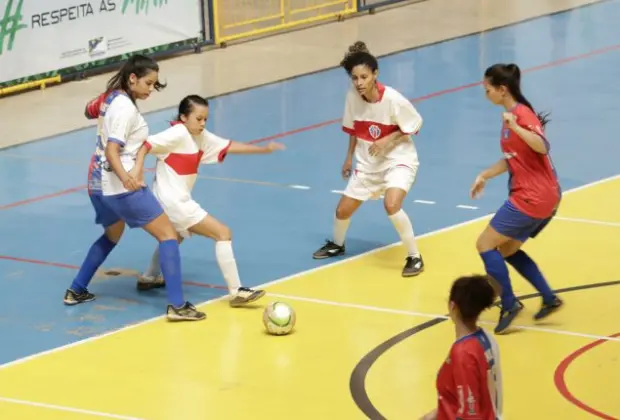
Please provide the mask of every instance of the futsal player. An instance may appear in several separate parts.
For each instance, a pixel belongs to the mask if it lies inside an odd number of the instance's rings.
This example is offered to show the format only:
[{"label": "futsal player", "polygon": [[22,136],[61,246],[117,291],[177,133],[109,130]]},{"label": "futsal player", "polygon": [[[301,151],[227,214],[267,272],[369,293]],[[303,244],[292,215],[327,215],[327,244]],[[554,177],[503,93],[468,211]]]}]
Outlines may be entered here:
[{"label": "futsal player", "polygon": [[[342,177],[350,180],[336,208],[333,232],[333,238],[313,254],[313,258],[320,259],[339,256],[345,254],[345,238],[352,216],[362,203],[370,199],[377,199],[384,194],[384,207],[408,252],[402,273],[403,277],[416,276],[424,270],[424,262],[418,249],[412,223],[402,207],[402,203],[415,180],[419,165],[418,155],[411,136],[418,133],[422,125],[423,119],[412,104],[396,90],[377,81],[378,63],[363,42],[357,42],[350,47],[341,64],[351,79],[352,85],[346,96],[342,129],[349,135],[349,145],[342,169]],[[356,161],[356,169],[352,170],[354,156]]]},{"label": "futsal player", "polygon": [[551,148],[543,130],[548,120],[546,115],[536,113],[521,91],[520,82],[520,68],[515,64],[495,64],[485,71],[483,84],[489,101],[504,108],[500,145],[504,156],[497,163],[483,171],[477,176],[470,191],[472,198],[476,198],[483,190],[488,180],[506,172],[509,172],[509,196],[479,237],[476,245],[487,272],[499,284],[501,291],[501,308],[499,321],[495,329],[496,334],[504,332],[523,308],[523,304],[517,299],[513,291],[506,262],[531,283],[542,296],[542,306],[533,318],[537,320],[543,319],[561,307],[563,303],[553,292],[537,265],[521,247],[530,238],[536,237],[549,223],[557,211],[561,198],[561,189],[549,153]]},{"label": "futsal player", "polygon": [[[273,142],[263,147],[224,139],[204,129],[209,113],[209,104],[207,100],[197,95],[191,95],[184,98],[179,104],[178,115],[171,127],[159,133],[150,136],[143,146],[157,158],[155,180],[153,186],[153,191],[178,233],[180,242],[194,233],[215,240],[215,257],[229,290],[231,307],[240,306],[258,300],[265,294],[265,290],[255,290],[241,285],[238,269],[232,246],[230,229],[203,209],[191,196],[200,164],[222,163],[228,154],[265,154],[284,149],[283,145]],[[165,275],[161,276],[159,250],[156,248],[149,268],[140,279],[138,287],[142,289],[156,287],[168,281]]]},{"label": "futsal player", "polygon": [[121,239],[126,224],[131,228],[142,228],[158,240],[161,266],[167,280],[166,287],[168,296],[167,319],[176,321],[205,319],[206,315],[184,300],[179,249],[175,230],[153,193],[140,181],[145,153],[139,151],[148,135],[148,127],[136,104],[137,100],[146,100],[154,90],[159,90],[166,87],[158,81],[159,67],[155,61],[142,55],[136,55],[131,57],[109,81],[106,89],[109,93],[100,104],[96,150],[89,168],[88,190],[90,199],[96,214],[96,223],[102,225],[104,233],[91,247],[78,273],[64,297],[64,304],[71,305],[92,301],[96,298],[87,288],[96,271]]},{"label": "futsal player", "polygon": [[494,304],[495,292],[487,276],[474,275],[458,278],[452,285],[449,297],[449,316],[454,324],[456,339],[451,348],[447,358],[439,370],[436,381],[438,400],[437,407],[419,420],[494,420],[501,419],[503,406],[502,383],[499,348],[493,336],[477,325],[480,313]]}]

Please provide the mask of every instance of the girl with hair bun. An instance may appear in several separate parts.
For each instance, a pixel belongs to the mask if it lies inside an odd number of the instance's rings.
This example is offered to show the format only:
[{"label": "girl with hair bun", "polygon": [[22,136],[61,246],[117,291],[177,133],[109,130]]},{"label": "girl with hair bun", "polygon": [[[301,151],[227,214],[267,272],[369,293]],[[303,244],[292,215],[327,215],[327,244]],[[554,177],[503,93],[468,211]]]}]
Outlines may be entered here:
[{"label": "girl with hair bun", "polygon": [[[346,96],[342,128],[349,136],[349,145],[341,172],[344,179],[348,179],[348,184],[336,208],[332,239],[314,253],[312,258],[319,259],[339,256],[345,254],[345,239],[351,217],[364,201],[384,197],[384,206],[407,251],[406,261],[401,275],[405,277],[416,276],[424,270],[424,263],[418,249],[412,224],[408,216],[402,208],[402,203],[415,180],[419,165],[418,156],[412,137],[419,132],[423,121],[421,116],[410,102],[396,90],[378,81],[378,62],[363,42],[359,41],[350,47],[340,64],[351,79],[352,85]],[[357,166],[352,170],[354,156]]]},{"label": "girl with hair bun", "polygon": [[436,381],[438,400],[438,407],[422,417],[421,420],[494,420],[502,418],[502,379],[499,349],[494,337],[478,326],[478,320],[481,313],[492,306],[496,296],[488,276],[473,275],[458,278],[452,285],[449,297],[449,315],[454,324],[456,340],[451,347],[448,357],[439,370]]},{"label": "girl with hair bun", "polygon": [[501,307],[499,320],[494,332],[501,333],[507,329],[523,308],[523,304],[517,299],[513,291],[506,262],[513,266],[542,295],[542,306],[534,316],[535,320],[543,319],[560,308],[563,303],[553,292],[536,264],[521,247],[530,238],[536,237],[548,224],[557,212],[561,198],[561,188],[550,155],[550,145],[543,129],[548,122],[548,115],[535,112],[532,106],[522,93],[520,84],[521,72],[516,64],[495,64],[485,71],[483,84],[488,101],[504,108],[500,144],[503,156],[499,161],[479,174],[472,185],[470,193],[472,198],[477,198],[482,192],[488,180],[506,172],[509,172],[509,196],[479,237],[476,246],[487,272],[499,285],[501,292]]}]

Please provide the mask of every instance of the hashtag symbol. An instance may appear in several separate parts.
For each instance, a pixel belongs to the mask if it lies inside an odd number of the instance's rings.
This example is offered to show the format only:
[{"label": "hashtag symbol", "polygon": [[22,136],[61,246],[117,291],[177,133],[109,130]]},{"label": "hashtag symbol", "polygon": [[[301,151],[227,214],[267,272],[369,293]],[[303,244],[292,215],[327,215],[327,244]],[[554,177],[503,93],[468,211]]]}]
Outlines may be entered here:
[{"label": "hashtag symbol", "polygon": [[18,31],[27,27],[27,25],[21,23],[22,19],[22,13],[21,15],[23,0],[18,0],[15,10],[13,12],[13,6],[14,0],[8,0],[3,17],[0,21],[0,55],[2,55],[6,43],[7,52],[12,50],[15,37]]}]

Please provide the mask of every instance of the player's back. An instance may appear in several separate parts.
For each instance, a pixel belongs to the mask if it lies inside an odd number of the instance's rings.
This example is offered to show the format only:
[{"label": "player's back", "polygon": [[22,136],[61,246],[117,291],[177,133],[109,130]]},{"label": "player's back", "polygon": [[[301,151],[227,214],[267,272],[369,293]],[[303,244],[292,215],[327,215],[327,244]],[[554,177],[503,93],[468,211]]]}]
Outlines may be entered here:
[{"label": "player's back", "polygon": [[483,420],[496,420],[501,419],[502,407],[502,380],[500,362],[499,349],[493,336],[481,328],[474,333],[457,340],[452,347],[448,358],[439,371],[437,382],[437,388],[439,396],[438,420],[470,419]]}]

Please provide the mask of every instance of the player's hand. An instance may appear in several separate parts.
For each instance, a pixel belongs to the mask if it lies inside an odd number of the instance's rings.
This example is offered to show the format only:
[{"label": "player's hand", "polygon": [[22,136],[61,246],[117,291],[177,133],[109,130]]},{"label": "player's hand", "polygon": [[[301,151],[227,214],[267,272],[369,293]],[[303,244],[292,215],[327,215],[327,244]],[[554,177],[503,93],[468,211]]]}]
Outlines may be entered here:
[{"label": "player's hand", "polygon": [[343,179],[347,180],[350,176],[352,171],[352,161],[349,159],[347,159],[343,165],[342,168],[341,172]]},{"label": "player's hand", "polygon": [[516,126],[516,115],[510,112],[505,112],[503,113],[502,114],[502,118],[505,123],[511,128],[515,126]]},{"label": "player's hand", "polygon": [[436,420],[437,418],[437,410],[435,409],[422,417],[421,416],[420,420]]},{"label": "player's hand", "polygon": [[482,176],[478,175],[475,180],[470,190],[470,197],[473,199],[479,198],[481,195],[484,189],[486,183],[486,179]]},{"label": "player's hand", "polygon": [[143,182],[141,182],[135,178],[135,177],[128,173],[126,177],[122,179],[123,185],[128,191],[135,191],[140,189],[145,186]]},{"label": "player's hand", "polygon": [[389,137],[386,137],[382,139],[374,142],[369,148],[369,152],[371,156],[377,156],[383,152],[389,141]]},{"label": "player's hand", "polygon": [[269,152],[270,153],[279,150],[285,150],[286,148],[287,147],[283,144],[275,142],[271,142],[267,144],[266,147]]},{"label": "player's hand", "polygon": [[144,180],[144,168],[140,166],[136,165],[129,171],[129,176],[136,180],[142,187],[146,187],[146,184]]}]

